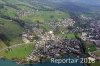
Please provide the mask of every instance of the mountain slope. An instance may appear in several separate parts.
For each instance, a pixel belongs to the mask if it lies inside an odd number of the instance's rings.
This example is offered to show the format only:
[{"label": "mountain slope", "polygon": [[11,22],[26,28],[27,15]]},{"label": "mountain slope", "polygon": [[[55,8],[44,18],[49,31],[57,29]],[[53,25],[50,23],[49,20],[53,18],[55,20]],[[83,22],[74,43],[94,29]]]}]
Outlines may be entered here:
[{"label": "mountain slope", "polygon": [[[63,12],[59,11],[56,8],[55,10],[55,5],[51,5],[53,4],[48,2],[50,1],[44,0],[0,0],[0,43],[1,41],[0,45],[3,46],[7,45],[5,46],[8,46],[14,44],[22,43],[21,35],[24,30],[25,24],[30,22],[32,23],[37,21],[44,22],[51,20],[56,20],[64,18],[68,18],[69,16],[69,15]],[[4,36],[6,37],[2,37],[2,35]],[[52,19],[50,18],[53,17]],[[2,44],[6,44],[4,45]],[[5,39],[7,40],[4,40]]]}]

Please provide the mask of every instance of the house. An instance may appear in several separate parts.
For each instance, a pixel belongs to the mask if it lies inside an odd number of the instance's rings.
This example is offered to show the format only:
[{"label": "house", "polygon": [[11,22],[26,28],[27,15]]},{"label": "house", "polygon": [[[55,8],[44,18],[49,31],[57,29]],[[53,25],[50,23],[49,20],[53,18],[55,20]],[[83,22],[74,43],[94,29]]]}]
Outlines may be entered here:
[{"label": "house", "polygon": [[94,44],[98,47],[100,47],[100,40],[94,40]]},{"label": "house", "polygon": [[81,38],[82,40],[86,41],[87,39],[87,33],[83,32]]}]

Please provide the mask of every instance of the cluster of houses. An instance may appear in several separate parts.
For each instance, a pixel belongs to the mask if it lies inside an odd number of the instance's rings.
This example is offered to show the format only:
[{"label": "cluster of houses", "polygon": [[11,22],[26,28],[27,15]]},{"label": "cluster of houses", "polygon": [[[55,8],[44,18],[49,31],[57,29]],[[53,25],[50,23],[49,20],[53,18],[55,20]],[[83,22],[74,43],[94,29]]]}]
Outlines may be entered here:
[{"label": "cluster of houses", "polygon": [[79,43],[80,45],[80,41],[76,39],[62,39],[58,37],[56,37],[53,33],[53,31],[50,31],[41,36],[41,40],[37,41],[35,49],[33,49],[32,53],[27,57],[27,61],[31,60],[34,61],[39,61],[39,57],[41,59],[42,58],[43,60],[43,58],[47,59],[51,58],[55,58],[59,57],[59,58],[63,56],[63,55],[72,54],[70,53],[75,53],[79,55],[80,54],[81,54],[80,48]]},{"label": "cluster of houses", "polygon": [[89,27],[87,32],[83,32],[81,38],[82,39],[85,41],[87,41],[91,42],[96,46],[97,50],[98,51],[89,52],[90,56],[96,59],[100,60],[100,50],[99,52],[100,48],[100,22],[98,22],[94,21],[90,23],[90,29]]},{"label": "cluster of houses", "polygon": [[87,32],[83,32],[81,37],[84,41],[88,40],[89,41],[94,42],[95,45],[100,48],[100,42],[99,44],[100,40],[100,23],[98,22],[92,22],[90,25],[90,27]]},{"label": "cluster of houses", "polygon": [[33,41],[34,35],[31,33],[27,31],[28,32],[23,32],[22,35],[22,39],[24,43],[29,43]]},{"label": "cluster of houses", "polygon": [[[29,28],[30,27],[27,28],[26,26],[25,30],[27,31],[23,32],[22,36],[22,40],[26,43],[27,43],[31,42],[34,38],[36,36],[41,37],[44,32],[46,32],[44,29],[38,27],[45,26],[43,27],[48,26],[50,27],[47,27],[55,31],[57,26],[64,27],[65,28],[69,26],[73,26],[75,22],[73,19],[61,19],[56,22],[50,22],[38,23],[28,24],[26,25],[31,27]],[[67,31],[67,30],[66,29],[66,31]],[[49,32],[47,32],[47,33],[48,33]]]},{"label": "cluster of houses", "polygon": [[47,22],[44,24],[51,26],[49,27],[54,27],[55,29],[56,26],[63,27],[64,27],[64,28],[69,26],[73,26],[75,22],[73,19],[67,18],[69,19],[60,19],[57,21],[53,21]]},{"label": "cluster of houses", "polygon": [[93,18],[89,17],[88,17],[84,15],[79,16],[82,18],[80,19],[87,20],[91,20]]},{"label": "cluster of houses", "polygon": [[35,12],[39,11],[34,9],[30,9],[28,10],[20,10],[16,11],[17,16],[14,18],[20,18],[21,17],[30,15],[35,14]]}]

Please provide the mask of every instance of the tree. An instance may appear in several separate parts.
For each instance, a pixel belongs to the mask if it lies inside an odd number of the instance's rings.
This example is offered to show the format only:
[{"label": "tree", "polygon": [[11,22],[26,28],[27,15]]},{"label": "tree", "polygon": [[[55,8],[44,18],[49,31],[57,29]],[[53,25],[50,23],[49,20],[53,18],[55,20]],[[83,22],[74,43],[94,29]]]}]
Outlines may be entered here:
[{"label": "tree", "polygon": [[49,17],[52,19],[55,17],[52,15]]}]

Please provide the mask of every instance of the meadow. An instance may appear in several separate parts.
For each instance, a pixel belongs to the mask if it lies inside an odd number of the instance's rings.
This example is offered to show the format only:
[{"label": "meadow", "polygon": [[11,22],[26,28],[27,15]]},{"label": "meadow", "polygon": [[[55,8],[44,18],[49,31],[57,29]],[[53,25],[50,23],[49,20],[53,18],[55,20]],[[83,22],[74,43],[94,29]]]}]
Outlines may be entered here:
[{"label": "meadow", "polygon": [[9,51],[8,49],[0,52],[0,57],[5,57],[7,59],[11,59],[9,60],[16,59],[23,59],[27,57],[32,51],[33,47],[34,49],[35,44],[34,43],[30,43],[28,44],[24,44],[20,46],[15,46],[17,47],[11,48]]},{"label": "meadow", "polygon": [[27,16],[23,16],[20,18],[26,21],[35,22],[37,21],[42,22],[44,22],[53,20],[64,19],[65,19],[69,17],[69,15],[63,12],[57,11],[38,11],[34,12],[34,14]]}]

